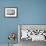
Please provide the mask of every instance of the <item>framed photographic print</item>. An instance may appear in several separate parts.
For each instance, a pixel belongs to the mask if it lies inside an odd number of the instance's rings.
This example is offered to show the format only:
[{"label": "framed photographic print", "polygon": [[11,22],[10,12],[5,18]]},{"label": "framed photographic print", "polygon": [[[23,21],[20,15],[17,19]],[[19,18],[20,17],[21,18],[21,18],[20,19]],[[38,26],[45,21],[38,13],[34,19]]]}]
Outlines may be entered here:
[{"label": "framed photographic print", "polygon": [[38,41],[46,41],[46,25],[44,24],[19,24],[18,27],[18,42],[21,42],[23,40],[24,41],[25,40]]},{"label": "framed photographic print", "polygon": [[9,8],[5,8],[5,17],[17,17],[17,8],[12,7],[14,8],[10,7],[7,7]]}]

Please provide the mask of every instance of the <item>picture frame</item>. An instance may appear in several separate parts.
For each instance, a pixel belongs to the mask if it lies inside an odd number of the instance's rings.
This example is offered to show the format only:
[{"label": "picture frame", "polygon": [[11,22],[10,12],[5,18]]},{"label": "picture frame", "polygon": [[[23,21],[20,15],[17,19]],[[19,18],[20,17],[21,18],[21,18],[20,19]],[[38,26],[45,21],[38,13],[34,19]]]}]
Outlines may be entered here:
[{"label": "picture frame", "polygon": [[[22,40],[31,40],[31,41],[46,41],[46,24],[18,24],[18,41],[20,43]],[[24,31],[27,31],[28,30],[28,36],[29,38],[28,39],[23,38],[21,39],[22,36],[22,32],[24,30]],[[33,33],[31,34],[32,31]],[[36,31],[35,33],[34,31]],[[25,33],[23,32],[23,34]],[[23,36],[25,36],[24,34]],[[39,32],[39,33],[38,33]],[[29,34],[30,34],[30,35]],[[39,36],[38,36],[39,35]],[[29,36],[30,36],[30,37]],[[37,36],[37,37],[36,37]],[[31,37],[32,37],[32,38]]]},{"label": "picture frame", "polygon": [[17,17],[17,8],[15,7],[6,7],[5,10],[5,17]]}]

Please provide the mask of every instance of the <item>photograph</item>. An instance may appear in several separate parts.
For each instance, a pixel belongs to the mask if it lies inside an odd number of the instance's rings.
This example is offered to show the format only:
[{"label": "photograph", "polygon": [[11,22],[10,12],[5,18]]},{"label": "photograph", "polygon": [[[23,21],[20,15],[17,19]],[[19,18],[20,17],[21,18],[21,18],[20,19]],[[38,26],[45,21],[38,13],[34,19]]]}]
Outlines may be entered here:
[{"label": "photograph", "polygon": [[[18,26],[18,30],[19,30],[18,33],[20,32],[20,36],[19,39],[21,40],[25,40],[38,41],[46,41],[46,25],[31,25],[27,24],[29,25],[25,24],[26,25],[23,24]],[[19,28],[20,28],[21,29],[19,29]]]},{"label": "photograph", "polygon": [[5,8],[5,17],[16,17],[17,15],[17,8]]}]

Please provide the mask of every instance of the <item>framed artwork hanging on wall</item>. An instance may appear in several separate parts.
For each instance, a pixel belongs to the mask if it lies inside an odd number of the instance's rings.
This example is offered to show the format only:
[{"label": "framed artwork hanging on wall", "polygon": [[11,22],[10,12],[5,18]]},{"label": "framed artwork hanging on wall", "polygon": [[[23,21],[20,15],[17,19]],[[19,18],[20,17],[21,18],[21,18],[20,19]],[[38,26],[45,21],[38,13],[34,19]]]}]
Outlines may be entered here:
[{"label": "framed artwork hanging on wall", "polygon": [[13,7],[9,7],[5,8],[5,17],[17,17],[17,8]]}]

